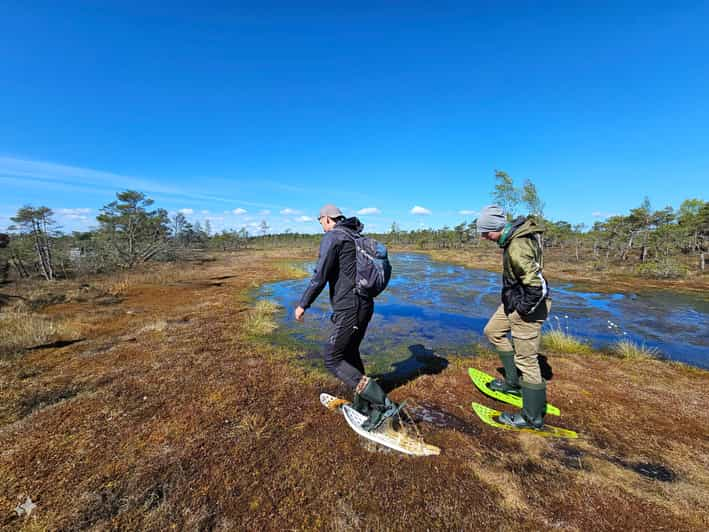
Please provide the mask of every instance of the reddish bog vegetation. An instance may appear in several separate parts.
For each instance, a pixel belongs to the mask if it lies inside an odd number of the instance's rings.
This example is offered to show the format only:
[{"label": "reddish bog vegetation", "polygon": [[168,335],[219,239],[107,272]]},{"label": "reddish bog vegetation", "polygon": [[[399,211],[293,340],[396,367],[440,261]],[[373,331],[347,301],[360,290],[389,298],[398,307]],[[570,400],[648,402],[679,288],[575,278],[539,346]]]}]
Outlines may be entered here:
[{"label": "reddish bog vegetation", "polygon": [[[190,268],[180,266],[103,283],[101,290],[74,288],[76,295],[38,311],[61,321],[72,338],[59,338],[50,345],[3,358],[0,364],[0,528],[11,530],[33,529],[230,530],[234,529],[397,530],[453,529],[460,530],[706,530],[709,526],[709,372],[656,361],[628,361],[593,355],[547,354],[554,373],[549,389],[550,400],[563,410],[556,424],[577,430],[583,438],[572,441],[505,432],[483,425],[469,408],[472,399],[497,408],[501,406],[475,391],[465,371],[471,360],[454,360],[442,374],[423,376],[392,392],[394,399],[410,398],[412,415],[426,440],[442,448],[441,456],[415,459],[364,445],[339,416],[326,411],[318,403],[319,391],[345,393],[330,376],[300,368],[293,352],[253,338],[254,304],[247,295],[254,286],[290,274],[278,254],[247,252]],[[36,506],[28,518],[13,510],[29,496]],[[496,360],[484,355],[473,362],[483,370],[495,371]]]}]

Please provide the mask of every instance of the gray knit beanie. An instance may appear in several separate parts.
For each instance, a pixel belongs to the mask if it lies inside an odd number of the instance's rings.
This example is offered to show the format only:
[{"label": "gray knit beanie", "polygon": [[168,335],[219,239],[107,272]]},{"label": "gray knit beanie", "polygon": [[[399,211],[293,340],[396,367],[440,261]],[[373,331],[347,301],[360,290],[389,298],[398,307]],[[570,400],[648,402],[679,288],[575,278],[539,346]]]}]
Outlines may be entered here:
[{"label": "gray knit beanie", "polygon": [[482,209],[476,223],[478,232],[483,233],[499,231],[503,229],[507,222],[505,214],[502,208],[497,205],[488,205]]}]

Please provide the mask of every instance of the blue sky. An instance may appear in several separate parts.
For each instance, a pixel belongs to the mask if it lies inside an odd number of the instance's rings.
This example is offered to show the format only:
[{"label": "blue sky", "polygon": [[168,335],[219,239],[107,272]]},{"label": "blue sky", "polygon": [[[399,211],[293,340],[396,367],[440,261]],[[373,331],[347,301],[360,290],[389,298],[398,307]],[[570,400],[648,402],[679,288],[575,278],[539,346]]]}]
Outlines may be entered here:
[{"label": "blue sky", "polygon": [[184,211],[193,221],[209,219],[213,229],[252,227],[264,218],[274,230],[319,231],[314,219],[321,203],[331,202],[360,217],[371,230],[384,230],[395,220],[405,227],[456,225],[489,202],[495,168],[505,170],[520,184],[529,177],[537,186],[549,217],[587,225],[610,214],[627,212],[648,196],[654,207],[677,206],[688,197],[707,199],[709,167],[709,2],[529,2],[403,3],[300,4],[172,3],[169,9],[146,2],[1,2],[0,31],[0,229],[22,204],[49,205],[66,231],[92,226],[98,209],[126,187],[141,190],[170,212]]}]

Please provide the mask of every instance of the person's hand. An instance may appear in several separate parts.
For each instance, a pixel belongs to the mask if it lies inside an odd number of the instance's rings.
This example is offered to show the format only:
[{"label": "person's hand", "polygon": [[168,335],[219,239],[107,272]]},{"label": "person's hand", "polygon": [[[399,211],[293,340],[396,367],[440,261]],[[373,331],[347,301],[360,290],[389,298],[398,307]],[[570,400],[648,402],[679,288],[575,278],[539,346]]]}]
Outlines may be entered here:
[{"label": "person's hand", "polygon": [[304,320],[305,309],[300,306],[298,306],[295,310],[295,319],[300,322],[303,322]]}]

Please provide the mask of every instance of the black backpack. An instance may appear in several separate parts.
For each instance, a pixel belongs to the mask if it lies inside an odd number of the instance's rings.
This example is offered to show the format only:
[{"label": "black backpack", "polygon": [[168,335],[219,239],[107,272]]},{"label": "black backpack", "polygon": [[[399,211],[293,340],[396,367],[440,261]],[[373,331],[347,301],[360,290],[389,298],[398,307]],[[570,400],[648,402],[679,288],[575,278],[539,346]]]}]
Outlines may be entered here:
[{"label": "black backpack", "polygon": [[386,246],[372,238],[340,228],[333,229],[347,234],[354,241],[356,252],[356,265],[355,292],[362,296],[372,298],[379,295],[387,286],[391,277],[392,270]]}]

